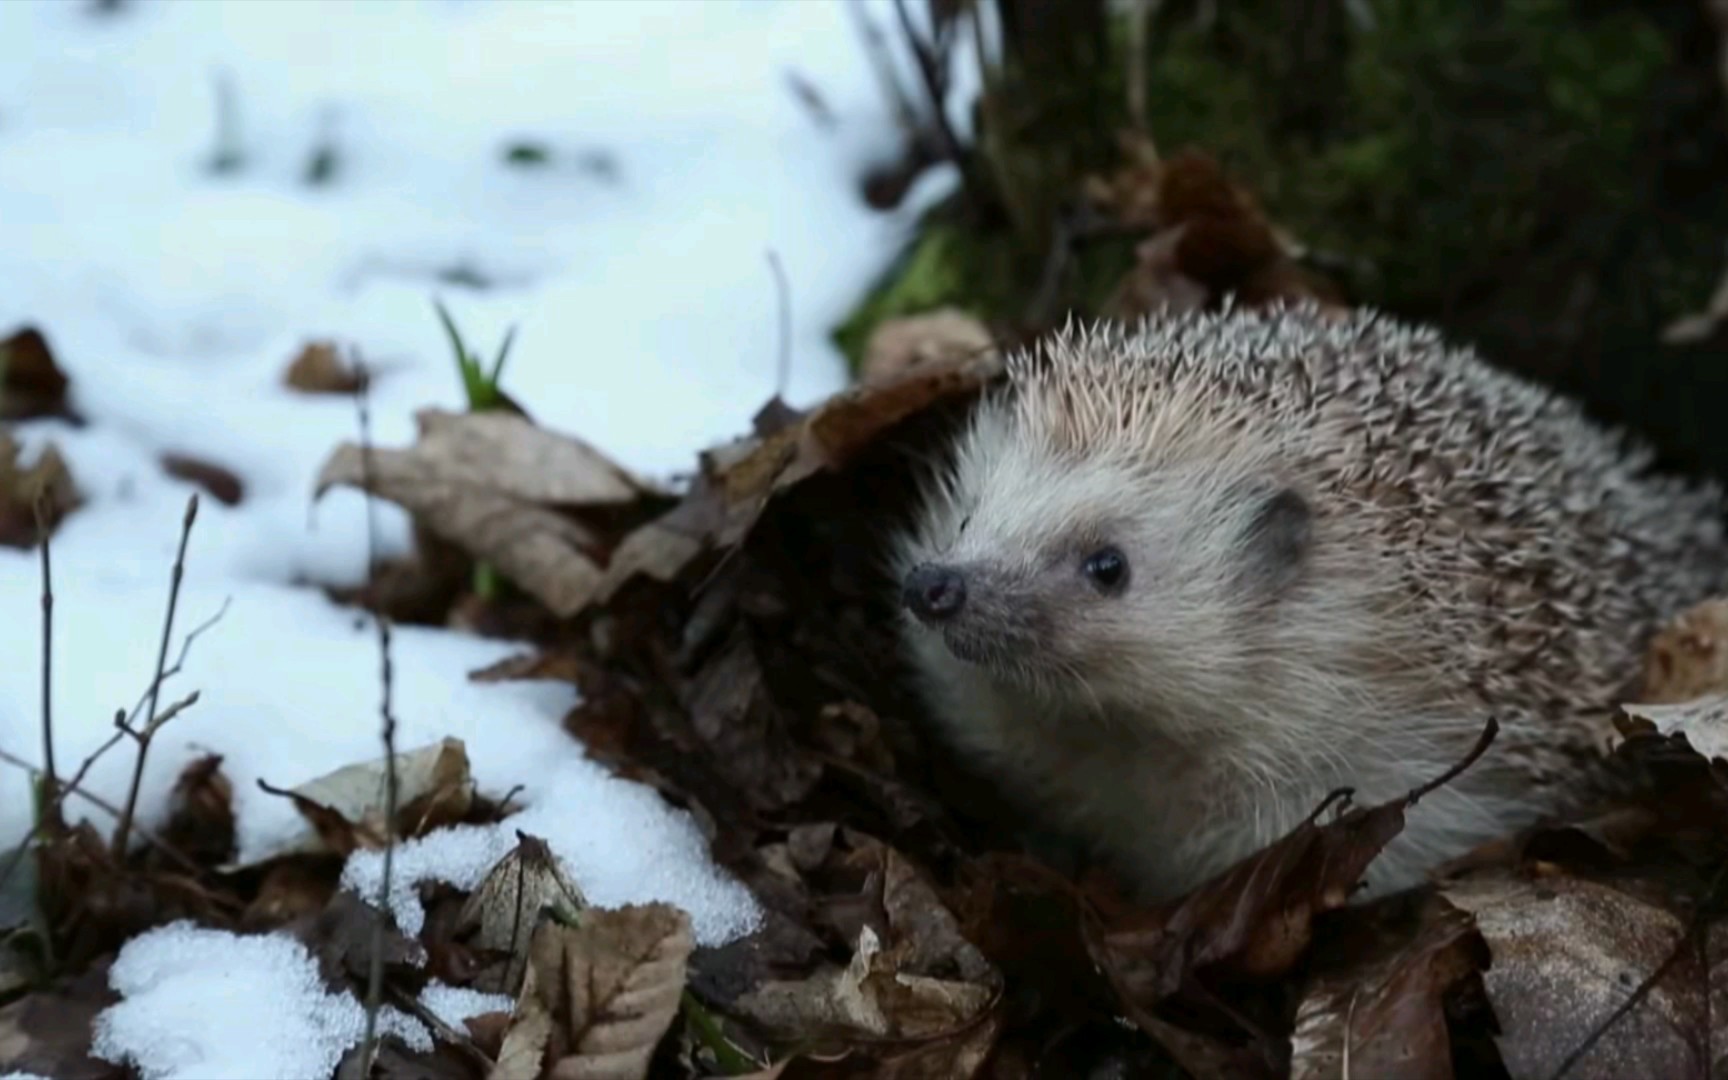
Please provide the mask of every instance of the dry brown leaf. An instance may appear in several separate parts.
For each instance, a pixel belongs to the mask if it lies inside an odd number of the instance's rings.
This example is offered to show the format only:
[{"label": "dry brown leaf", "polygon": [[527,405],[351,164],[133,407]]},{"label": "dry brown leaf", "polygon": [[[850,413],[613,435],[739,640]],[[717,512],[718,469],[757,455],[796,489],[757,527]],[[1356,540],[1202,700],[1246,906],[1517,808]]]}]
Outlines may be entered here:
[{"label": "dry brown leaf", "polygon": [[222,756],[210,754],[194,760],[184,768],[170,795],[168,821],[161,831],[164,840],[202,865],[217,866],[232,857],[235,835],[232,784],[221,771]]},{"label": "dry brown leaf", "polygon": [[1667,736],[1682,735],[1691,747],[1706,758],[1728,763],[1728,693],[1719,693],[1675,704],[1626,704],[1621,707],[1630,717],[1650,721],[1660,734]]},{"label": "dry brown leaf", "polygon": [[735,1000],[732,1009],[775,1035],[789,1039],[926,1039],[950,1035],[977,1019],[996,1000],[996,990],[986,985],[905,973],[898,968],[898,958],[884,951],[876,932],[866,925],[860,932],[853,957],[845,968],[825,967],[807,979],[794,982],[768,981]]},{"label": "dry brown leaf", "polygon": [[70,410],[67,399],[70,380],[58,366],[46,337],[36,327],[24,326],[0,342],[0,421],[19,421],[48,417],[59,417],[75,421],[80,419]]},{"label": "dry brown leaf", "polygon": [[588,908],[579,927],[566,927],[547,919],[534,933],[529,971],[491,1080],[530,1080],[544,1076],[557,1080],[637,1080],[646,1076],[652,1054],[677,1014],[684,989],[687,961],[694,944],[688,915],[671,905],[659,903],[608,910]]},{"label": "dry brown leaf", "polygon": [[1673,704],[1692,700],[1711,694],[1728,693],[1728,598],[1715,598],[1699,604],[1681,614],[1655,636],[1647,651],[1640,697],[1643,702],[1653,704]]},{"label": "dry brown leaf", "polygon": [[37,509],[39,499],[45,514],[45,522],[50,534],[65,517],[81,505],[82,498],[66,462],[53,442],[43,444],[34,461],[28,466],[21,463],[22,449],[6,432],[0,430],[0,545],[28,550],[35,548],[39,540]]},{"label": "dry brown leaf", "polygon": [[529,959],[529,946],[544,907],[555,906],[578,912],[588,908],[588,901],[578,886],[565,874],[552,850],[540,839],[518,832],[518,846],[497,863],[465,902],[456,922],[459,935],[473,929],[470,945],[507,954],[509,959],[495,985],[490,980],[481,988],[489,992],[518,994]]},{"label": "dry brown leaf", "polygon": [[[1350,1076],[1448,1079],[1455,1075],[1444,999],[1459,981],[1486,966],[1486,950],[1470,919],[1443,902],[1434,901],[1424,910],[1422,921],[1412,934],[1375,935],[1366,912],[1359,912],[1351,929],[1358,931],[1341,943],[1332,943],[1330,962],[1302,991],[1291,1039],[1290,1080],[1318,1080]],[[1339,963],[1336,953],[1347,952],[1347,959]]]},{"label": "dry brown leaf", "polygon": [[456,414],[433,409],[419,412],[420,440],[408,450],[373,449],[369,470],[359,444],[343,443],[325,463],[315,487],[319,496],[334,486],[365,487],[369,472],[373,493],[401,505],[429,530],[489,563],[560,618],[574,614],[588,603],[602,579],[594,554],[603,544],[595,532],[562,510],[632,505],[651,493],[649,488],[581,441],[541,429],[522,416],[503,411]]},{"label": "dry brown leaf", "polygon": [[[1497,734],[1499,725],[1490,719],[1475,748],[1451,770],[1403,798],[1367,808],[1353,807],[1322,826],[1317,819],[1337,797],[1330,798],[1306,821],[1277,841],[1176,901],[1159,908],[1108,918],[1094,912],[1086,920],[1087,947],[1114,987],[1128,1016],[1195,1074],[1205,1075],[1227,1060],[1232,1070],[1271,1074],[1283,1052],[1255,1031],[1241,1032],[1253,1050],[1248,1054],[1212,1033],[1176,1027],[1167,1014],[1168,1005],[1220,980],[1259,983],[1285,977],[1309,949],[1317,916],[1344,907],[1370,864],[1404,826],[1406,811],[1424,795],[1454,778],[1481,757]],[[1227,1011],[1218,1019],[1225,1029],[1242,1027],[1240,1018]],[[1202,995],[1200,1008],[1216,1010]]]},{"label": "dry brown leaf", "polygon": [[[1484,979],[1501,1031],[1497,1041],[1507,1068],[1514,1078],[1548,1078],[1601,1027],[1644,981],[1667,961],[1686,929],[1676,914],[1605,884],[1556,874],[1534,878],[1505,875],[1445,883],[1440,890],[1447,900],[1472,915],[1493,956]],[[1696,957],[1686,954],[1638,1005],[1607,1030],[1593,1049],[1566,1074],[1572,1080],[1621,1077],[1707,1077],[1713,1022],[1716,1045],[1728,1045],[1728,1017],[1710,1009]]]},{"label": "dry brown leaf", "polygon": [[194,484],[225,505],[232,506],[238,505],[244,499],[244,483],[235,473],[219,465],[191,456],[175,453],[163,453],[159,460],[164,472],[171,476]]},{"label": "dry brown leaf", "polygon": [[996,344],[987,327],[974,316],[955,308],[948,307],[917,315],[887,320],[877,326],[867,342],[860,369],[861,378],[868,380],[879,380],[899,375],[916,366],[945,361],[962,361],[996,350]]},{"label": "dry brown leaf", "polygon": [[288,387],[308,394],[329,394],[352,395],[360,389],[362,382],[360,373],[343,357],[336,343],[327,341],[313,341],[306,344],[284,372],[284,382]]},{"label": "dry brown leaf", "polygon": [[[290,798],[308,822],[308,829],[273,848],[253,854],[247,861],[222,867],[226,871],[243,869],[289,855],[330,853],[346,855],[357,849],[382,848],[386,834],[385,761],[381,759],[347,766],[286,791],[258,781],[264,791]],[[433,827],[461,819],[472,804],[474,789],[464,743],[448,737],[435,744],[397,754],[398,811],[396,822],[398,836],[419,836]]]},{"label": "dry brown leaf", "polygon": [[99,964],[59,989],[32,994],[0,1008],[0,1077],[14,1071],[62,1080],[123,1080],[131,1074],[127,1068],[89,1056],[95,1017],[119,998],[107,985],[107,964]]}]

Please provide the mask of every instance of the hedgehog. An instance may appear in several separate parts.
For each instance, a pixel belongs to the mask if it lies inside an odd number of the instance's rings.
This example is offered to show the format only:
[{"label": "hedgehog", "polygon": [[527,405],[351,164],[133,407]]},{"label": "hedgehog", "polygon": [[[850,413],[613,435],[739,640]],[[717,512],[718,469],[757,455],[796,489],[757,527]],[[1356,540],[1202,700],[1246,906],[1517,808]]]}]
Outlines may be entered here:
[{"label": "hedgehog", "polygon": [[1304,304],[1154,317],[1137,325],[1072,326],[1017,354],[942,455],[889,547],[904,643],[922,700],[947,742],[1029,811],[1034,825],[1114,868],[1131,890],[1152,901],[1182,894],[1289,832],[1333,790],[1351,788],[1358,802],[1398,798],[1464,759],[1492,716],[1502,732],[1483,760],[1423,801],[1368,873],[1368,896],[1420,883],[1436,863],[1558,812],[1603,761],[1612,709],[1632,687],[1644,644],[1663,620],[1723,589],[1728,573],[1719,488],[1658,472],[1648,446],[1425,328],[1362,309],[1345,314]]}]

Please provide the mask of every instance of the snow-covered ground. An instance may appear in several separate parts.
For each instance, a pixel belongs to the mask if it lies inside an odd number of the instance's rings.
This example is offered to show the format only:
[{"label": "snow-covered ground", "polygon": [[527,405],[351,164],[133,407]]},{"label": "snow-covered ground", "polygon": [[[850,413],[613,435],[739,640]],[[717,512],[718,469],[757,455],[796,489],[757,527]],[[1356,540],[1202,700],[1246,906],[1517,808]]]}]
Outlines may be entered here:
[{"label": "snow-covered ground", "polygon": [[[460,387],[430,301],[440,295],[475,348],[488,354],[512,323],[521,326],[504,384],[546,426],[578,433],[633,468],[659,476],[690,468],[696,449],[739,432],[775,386],[780,340],[769,250],[785,265],[792,309],[790,400],[809,403],[844,380],[827,332],[894,251],[914,212],[949,181],[933,176],[897,215],[874,214],[856,195],[859,171],[895,148],[895,128],[848,13],[837,0],[629,0],[550,4],[472,0],[142,0],[107,18],[66,0],[0,2],[0,336],[27,322],[47,332],[89,427],[37,422],[19,429],[28,451],[53,438],[90,501],[56,535],[55,747],[63,770],[108,737],[114,709],[133,703],[152,673],[173,550],[189,486],[159,472],[160,452],[194,454],[234,470],[246,483],[246,501],[230,510],[206,498],[191,545],[182,629],[229,605],[166,693],[203,696],[156,741],[141,801],[149,823],[185,762],[208,749],[225,755],[245,850],[263,850],[297,824],[289,804],[261,793],[255,779],[286,787],[378,754],[376,650],[370,631],[303,581],[354,582],[365,560],[362,502],[344,491],[311,508],[311,481],[329,450],[356,430],[352,401],[287,392],[280,373],[308,338],[355,344],[383,373],[374,395],[375,439],[386,446],[409,442],[414,408],[461,405]],[[691,825],[646,789],[609,778],[558,728],[571,691],[555,685],[470,686],[463,675],[511,650],[453,634],[407,629],[398,636],[396,689],[405,750],[451,735],[465,740],[479,784],[496,793],[521,784],[532,815],[596,903],[663,898],[690,909],[702,941],[722,941],[749,928],[749,897],[711,866]],[[34,554],[0,552],[0,746],[38,761],[38,578]],[[0,767],[0,851],[24,835],[31,815],[23,776]],[[213,176],[219,83],[231,88],[241,168]],[[96,767],[88,786],[118,802],[131,764],[124,750]],[[508,168],[502,149],[515,138],[542,141],[555,155],[542,169]],[[793,71],[818,90],[838,123],[822,126],[790,87]],[[338,155],[330,183],[308,186],[307,164],[326,139]],[[398,548],[407,534],[402,516],[380,506],[385,544]],[[439,280],[458,266],[491,281],[482,291]],[[200,1074],[188,1063],[147,1075]]]}]

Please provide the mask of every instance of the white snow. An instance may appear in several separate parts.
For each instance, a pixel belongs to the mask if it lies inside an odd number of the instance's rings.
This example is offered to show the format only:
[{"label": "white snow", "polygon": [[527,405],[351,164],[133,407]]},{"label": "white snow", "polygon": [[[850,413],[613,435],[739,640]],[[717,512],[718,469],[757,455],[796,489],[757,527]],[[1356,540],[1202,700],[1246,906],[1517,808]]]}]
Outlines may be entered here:
[{"label": "white snow", "polygon": [[[0,3],[0,336],[27,322],[47,332],[89,427],[35,421],[14,430],[29,450],[57,441],[90,502],[56,534],[55,741],[63,772],[109,737],[113,712],[136,701],[153,671],[172,555],[189,486],[158,471],[162,451],[203,456],[240,474],[247,498],[232,510],[206,498],[192,543],[176,638],[228,604],[226,616],[200,638],[164,698],[203,695],[156,740],[139,804],[144,825],[158,824],[168,788],[192,756],[219,751],[234,787],[242,856],[268,850],[298,826],[289,803],[259,791],[258,778],[286,788],[377,754],[377,656],[372,634],[306,583],[357,581],[367,549],[361,499],[344,491],[311,508],[311,480],[330,449],[356,431],[352,401],[292,394],[280,373],[305,340],[324,337],[358,347],[382,372],[372,402],[378,443],[407,444],[417,407],[462,407],[459,384],[430,301],[440,295],[475,349],[489,356],[511,323],[521,328],[503,384],[543,425],[580,434],[630,467],[660,477],[690,468],[698,448],[738,433],[775,387],[781,344],[770,250],[791,280],[790,401],[808,403],[844,381],[828,331],[897,248],[914,215],[953,182],[932,174],[895,215],[870,212],[856,194],[862,167],[892,153],[898,136],[848,14],[839,0],[713,0],[487,4],[457,0],[250,0],[132,3],[108,19],[61,0]],[[688,908],[703,942],[747,932],[756,913],[746,892],[711,865],[692,823],[646,788],[607,777],[558,726],[572,693],[557,684],[470,685],[464,674],[513,650],[455,634],[403,628],[397,636],[395,689],[402,750],[452,735],[465,741],[478,783],[494,795],[520,784],[528,810],[505,830],[476,830],[423,844],[418,872],[470,884],[520,827],[548,839],[596,904],[663,899]],[[104,1018],[107,1047],[136,1055],[147,1075],[290,1074],[339,1051],[290,1030],[308,1014],[270,989],[296,969],[286,945],[244,944],[182,928],[132,943],[127,1001]],[[40,762],[37,557],[0,548],[0,748]],[[211,176],[218,79],[233,88],[245,168]],[[27,833],[31,810],[23,774],[0,765],[0,851]],[[132,752],[123,746],[95,767],[87,786],[113,803],[124,799]],[[340,160],[333,184],[308,188],[301,177],[321,130],[333,132]],[[516,137],[542,140],[558,157],[541,170],[506,168],[501,149]],[[819,125],[788,85],[793,70],[817,88],[838,124]],[[452,266],[478,270],[494,284],[478,292],[436,278]],[[379,506],[385,549],[405,543],[406,519]],[[579,164],[596,152],[616,163],[610,180]],[[107,816],[74,799],[69,809],[110,827]],[[871,0],[879,24],[893,26],[888,0]],[[219,980],[254,980],[245,994]]]},{"label": "white snow", "polygon": [[463,1031],[465,1020],[492,1012],[514,1013],[515,1001],[507,995],[485,993],[467,988],[453,987],[433,979],[423,989],[419,998],[420,1005],[446,1025],[458,1031]]},{"label": "white snow", "polygon": [[[320,977],[316,960],[301,942],[284,933],[242,936],[177,921],[134,938],[122,948],[110,970],[110,983],[123,999],[97,1017],[92,1055],[102,1059],[136,1066],[146,1080],[221,1080],[240,1076],[288,1080],[330,1075],[345,1052],[359,1043],[364,1035],[365,1007],[351,992],[331,993]],[[431,1049],[432,1037],[425,1025],[391,1006],[380,1010],[379,1030],[400,1037],[410,1048]]]}]

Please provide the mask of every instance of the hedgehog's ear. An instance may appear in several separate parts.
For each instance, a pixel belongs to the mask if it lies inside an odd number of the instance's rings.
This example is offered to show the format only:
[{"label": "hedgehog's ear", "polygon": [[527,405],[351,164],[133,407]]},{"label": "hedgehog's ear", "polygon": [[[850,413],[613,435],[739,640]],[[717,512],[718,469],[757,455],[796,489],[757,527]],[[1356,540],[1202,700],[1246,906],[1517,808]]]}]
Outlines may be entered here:
[{"label": "hedgehog's ear", "polygon": [[1256,502],[1243,537],[1246,578],[1258,594],[1279,593],[1298,576],[1305,564],[1312,540],[1313,512],[1307,500],[1294,487],[1261,487],[1255,495]]}]

